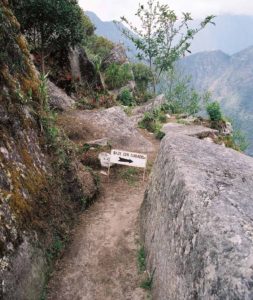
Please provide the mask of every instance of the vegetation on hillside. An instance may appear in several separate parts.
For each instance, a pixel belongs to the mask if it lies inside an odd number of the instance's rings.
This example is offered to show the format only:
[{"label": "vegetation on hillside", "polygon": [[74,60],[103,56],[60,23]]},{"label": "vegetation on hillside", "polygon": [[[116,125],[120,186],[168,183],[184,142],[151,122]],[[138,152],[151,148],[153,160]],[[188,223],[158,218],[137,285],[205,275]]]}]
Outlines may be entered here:
[{"label": "vegetation on hillside", "polygon": [[76,1],[62,0],[57,0],[53,1],[49,0],[10,0],[11,6],[17,18],[21,25],[21,32],[26,36],[32,51],[40,54],[41,60],[41,69],[44,74],[45,72],[45,60],[53,50],[58,50],[65,49],[78,44],[84,40],[86,35],[91,35],[95,29],[83,12]]}]

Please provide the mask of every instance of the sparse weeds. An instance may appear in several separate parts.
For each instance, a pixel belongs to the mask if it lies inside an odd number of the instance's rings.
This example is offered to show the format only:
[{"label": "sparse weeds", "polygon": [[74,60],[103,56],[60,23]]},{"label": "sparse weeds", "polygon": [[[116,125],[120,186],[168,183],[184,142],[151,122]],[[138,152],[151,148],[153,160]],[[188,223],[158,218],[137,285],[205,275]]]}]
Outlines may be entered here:
[{"label": "sparse weeds", "polygon": [[148,275],[146,279],[144,279],[140,285],[140,287],[146,290],[150,291],[152,287],[152,283],[153,279],[152,277]]},{"label": "sparse weeds", "polygon": [[161,131],[162,127],[162,123],[165,123],[167,119],[167,118],[164,111],[161,109],[156,109],[151,112],[149,112],[145,113],[143,118],[139,123],[139,127],[145,129],[146,129],[151,132],[154,133],[157,139],[161,139],[163,138],[165,134]]},{"label": "sparse weeds", "polygon": [[125,180],[128,184],[132,186],[136,184],[136,183],[139,179],[139,176],[140,170],[136,168],[130,167],[125,169],[123,169],[120,173],[121,178]]},{"label": "sparse weeds", "polygon": [[133,106],[123,106],[123,109],[125,113],[129,116],[133,115],[132,114],[132,112]]},{"label": "sparse weeds", "polygon": [[137,259],[138,269],[141,274],[142,272],[145,277],[142,281],[141,280],[140,287],[146,290],[151,291],[154,273],[154,271],[151,276],[148,271],[146,269],[146,255],[145,250],[143,244],[139,249],[137,255]]},{"label": "sparse weeds", "polygon": [[144,246],[141,246],[138,252],[137,256],[137,260],[139,272],[144,272],[146,269],[146,256]]}]

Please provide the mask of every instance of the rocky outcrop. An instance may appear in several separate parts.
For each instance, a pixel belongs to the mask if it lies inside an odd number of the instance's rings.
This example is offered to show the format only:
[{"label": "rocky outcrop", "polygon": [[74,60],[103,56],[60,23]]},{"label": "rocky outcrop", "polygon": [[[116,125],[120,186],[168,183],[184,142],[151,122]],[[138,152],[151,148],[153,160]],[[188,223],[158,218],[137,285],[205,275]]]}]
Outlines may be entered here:
[{"label": "rocky outcrop", "polygon": [[85,51],[82,47],[77,47],[75,48],[70,50],[69,55],[71,74],[73,82],[78,82],[84,85],[86,85],[90,88],[99,89],[104,89],[104,85],[103,80],[100,73],[96,71],[94,64],[89,59]]},{"label": "rocky outcrop", "polygon": [[132,115],[131,120],[135,123],[133,124],[138,124],[138,123],[143,117],[144,113],[148,112],[152,112],[154,109],[159,108],[164,104],[165,104],[167,100],[163,94],[162,94],[158,96],[144,104],[145,105],[138,106],[132,110]]},{"label": "rocky outcrop", "polygon": [[222,299],[253,299],[253,176],[253,159],[236,151],[180,134],[167,133],[162,142],[161,147],[145,197],[141,210],[141,232],[147,254],[147,261],[150,272],[153,276],[153,299],[169,300],[199,299],[203,300]]},{"label": "rocky outcrop", "polygon": [[125,47],[121,44],[117,44],[111,51],[107,58],[106,58],[103,63],[105,67],[113,63],[115,63],[121,65],[128,62],[128,59],[126,53]]},{"label": "rocky outcrop", "polygon": [[202,139],[207,137],[211,137],[214,136],[219,133],[218,130],[216,130],[206,127],[198,125],[186,125],[175,123],[168,123],[163,126],[161,131],[167,134],[173,133],[174,134],[181,134],[190,136],[194,136]]},{"label": "rocky outcrop", "polygon": [[151,152],[153,149],[151,142],[144,138],[124,112],[121,107],[113,107],[108,109],[96,111],[74,111],[63,114],[59,119],[59,124],[63,127],[69,138],[76,142],[82,142],[82,143],[98,139],[107,138],[111,146],[131,151],[144,152]]},{"label": "rocky outcrop", "polygon": [[145,104],[137,107],[133,109],[132,114],[135,115],[140,114],[144,114],[145,112],[149,112],[156,108],[160,107],[162,105],[167,101],[164,95],[162,94],[149,101]]},{"label": "rocky outcrop", "polygon": [[63,111],[68,110],[74,107],[75,101],[65,93],[62,89],[58,88],[55,84],[50,81],[49,80],[47,84],[48,88],[49,104],[52,109],[57,109],[55,110]]}]

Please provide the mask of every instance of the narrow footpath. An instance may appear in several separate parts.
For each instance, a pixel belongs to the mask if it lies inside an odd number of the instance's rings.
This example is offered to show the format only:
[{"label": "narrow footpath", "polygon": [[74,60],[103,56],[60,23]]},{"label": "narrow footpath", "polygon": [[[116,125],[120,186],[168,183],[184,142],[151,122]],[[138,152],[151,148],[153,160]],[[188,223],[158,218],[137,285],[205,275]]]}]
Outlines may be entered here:
[{"label": "narrow footpath", "polygon": [[[109,183],[106,176],[102,178],[102,187],[100,195],[94,204],[81,216],[80,221],[73,233],[72,240],[64,256],[57,265],[48,286],[48,300],[144,300],[149,299],[148,293],[139,287],[144,276],[138,271],[137,260],[137,255],[139,247],[138,219],[139,211],[144,195],[145,190],[148,180],[142,181],[142,173],[140,172],[134,182],[130,182],[123,178],[121,171],[126,171],[126,168],[119,166],[113,171]],[[152,164],[157,153],[153,153],[149,158],[149,164]],[[156,150],[157,151],[160,142],[152,140]]]}]

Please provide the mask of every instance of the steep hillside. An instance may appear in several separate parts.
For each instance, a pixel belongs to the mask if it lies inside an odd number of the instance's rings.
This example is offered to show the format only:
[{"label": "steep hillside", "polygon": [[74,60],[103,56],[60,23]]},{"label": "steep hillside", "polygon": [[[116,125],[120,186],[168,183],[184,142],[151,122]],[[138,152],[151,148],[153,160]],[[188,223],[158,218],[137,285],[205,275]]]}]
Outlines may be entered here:
[{"label": "steep hillside", "polygon": [[253,25],[253,17],[244,15],[218,15],[215,19],[215,26],[207,26],[204,31],[200,32],[195,38],[193,42],[191,47],[192,53],[203,51],[215,50],[219,49],[229,54],[233,54],[253,45],[253,37],[250,29]]},{"label": "steep hillside", "polygon": [[192,82],[195,87],[200,90],[209,89],[217,99],[221,102],[226,114],[236,120],[238,123],[247,134],[251,144],[248,150],[248,153],[253,154],[253,133],[252,135],[253,122],[253,47],[250,47],[234,55],[230,56],[218,51],[198,53],[187,57],[181,60],[179,64],[180,69],[186,74],[192,75]]},{"label": "steep hillside", "polygon": [[81,207],[81,199],[88,200],[86,193],[85,180],[93,182],[93,178],[74,159],[71,143],[67,139],[61,140],[56,128],[51,126],[52,116],[50,117],[43,95],[46,91],[30,58],[27,42],[20,32],[20,25],[10,10],[6,1],[0,0],[0,7],[0,164],[0,299],[25,300],[39,299],[46,279],[49,262],[60,253],[76,214]]}]

